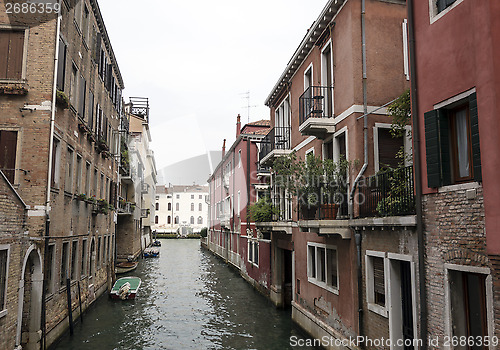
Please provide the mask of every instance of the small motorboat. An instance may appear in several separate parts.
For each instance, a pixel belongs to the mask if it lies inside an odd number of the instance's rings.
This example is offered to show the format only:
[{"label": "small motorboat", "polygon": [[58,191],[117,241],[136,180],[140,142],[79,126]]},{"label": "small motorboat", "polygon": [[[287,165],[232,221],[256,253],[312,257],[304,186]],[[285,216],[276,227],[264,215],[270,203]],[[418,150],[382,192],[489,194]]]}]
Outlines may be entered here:
[{"label": "small motorboat", "polygon": [[158,240],[154,240],[151,245],[155,247],[161,247],[161,242]]},{"label": "small motorboat", "polygon": [[117,280],[116,281],[110,293],[110,297],[113,299],[122,300],[135,299],[138,290],[141,284],[141,279],[138,277],[134,277],[123,277]]},{"label": "small motorboat", "polygon": [[146,248],[143,253],[143,256],[144,258],[159,257],[160,252],[159,251],[158,249],[152,248]]},{"label": "small motorboat", "polygon": [[138,262],[131,261],[127,261],[125,262],[117,263],[115,266],[115,272],[116,274],[120,274],[128,272],[135,270],[138,265]]}]

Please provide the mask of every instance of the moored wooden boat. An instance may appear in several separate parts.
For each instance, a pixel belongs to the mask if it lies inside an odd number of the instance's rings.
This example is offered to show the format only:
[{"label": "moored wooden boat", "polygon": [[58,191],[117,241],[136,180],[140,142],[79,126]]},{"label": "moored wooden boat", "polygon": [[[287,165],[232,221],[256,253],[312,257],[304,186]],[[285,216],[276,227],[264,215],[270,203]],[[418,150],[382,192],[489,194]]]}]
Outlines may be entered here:
[{"label": "moored wooden boat", "polygon": [[115,266],[115,272],[116,274],[120,274],[132,271],[138,266],[138,262],[131,262],[127,261],[125,262],[117,263]]},{"label": "moored wooden boat", "polygon": [[151,245],[156,247],[160,247],[161,246],[161,242],[158,240],[154,240]]},{"label": "moored wooden boat", "polygon": [[131,277],[123,277],[117,280],[113,286],[110,293],[110,298],[115,299],[122,300],[135,299],[138,290],[141,284],[141,280],[139,277],[135,277],[129,276]]},{"label": "moored wooden boat", "polygon": [[159,253],[160,253],[158,249],[152,248],[146,248],[143,253],[143,256],[144,258],[159,257]]}]

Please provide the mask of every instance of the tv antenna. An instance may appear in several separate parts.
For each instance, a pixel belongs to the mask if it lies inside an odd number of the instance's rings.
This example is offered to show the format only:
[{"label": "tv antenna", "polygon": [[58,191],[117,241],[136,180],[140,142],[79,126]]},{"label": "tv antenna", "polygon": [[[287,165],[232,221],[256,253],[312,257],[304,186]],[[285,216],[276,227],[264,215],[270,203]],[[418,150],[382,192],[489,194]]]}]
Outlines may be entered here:
[{"label": "tv antenna", "polygon": [[250,105],[250,91],[246,91],[248,92],[240,93],[240,95],[245,95],[243,98],[247,99],[247,105],[242,108],[247,108],[247,114],[248,124],[250,121],[250,109],[256,107],[258,107],[258,105]]}]

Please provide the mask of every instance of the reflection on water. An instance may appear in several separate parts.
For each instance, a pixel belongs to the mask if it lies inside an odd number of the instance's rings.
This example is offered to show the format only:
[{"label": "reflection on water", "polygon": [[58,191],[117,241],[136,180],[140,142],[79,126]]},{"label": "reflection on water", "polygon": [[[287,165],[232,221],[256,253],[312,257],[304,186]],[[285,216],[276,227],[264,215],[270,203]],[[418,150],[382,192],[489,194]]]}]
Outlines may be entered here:
[{"label": "reflection on water", "polygon": [[84,316],[83,323],[76,324],[74,337],[65,336],[55,349],[177,349],[290,349],[290,336],[303,337],[292,323],[289,311],[276,310],[268,300],[259,294],[234,271],[225,264],[200,247],[198,240],[163,240],[159,259],[142,259],[137,269],[129,274],[139,276],[142,280],[142,285],[135,301],[113,301],[106,297],[100,298]]}]

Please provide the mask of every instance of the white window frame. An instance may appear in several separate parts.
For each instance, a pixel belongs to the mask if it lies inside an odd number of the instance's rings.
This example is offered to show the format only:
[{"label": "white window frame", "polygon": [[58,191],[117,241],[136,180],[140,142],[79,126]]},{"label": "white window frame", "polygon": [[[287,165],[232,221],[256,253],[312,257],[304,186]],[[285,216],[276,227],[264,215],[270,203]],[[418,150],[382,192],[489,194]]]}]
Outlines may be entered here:
[{"label": "white window frame", "polygon": [[[379,145],[378,129],[391,129],[391,124],[387,123],[375,123],[375,126],[373,127],[374,161],[375,172],[378,172],[380,169],[379,152],[380,154]],[[405,137],[403,141],[404,149],[406,155],[412,155],[411,129],[410,125],[405,126],[406,133]],[[411,165],[411,161],[405,158],[405,166]]]},{"label": "white window frame", "polygon": [[[327,61],[325,57],[324,53],[329,47],[330,51],[331,78],[332,85],[332,89],[334,86],[334,75],[333,52],[333,48],[332,41],[330,38],[327,43],[323,47],[321,50],[321,85],[327,87],[327,80],[326,67]],[[332,111],[327,111],[327,113],[333,116],[335,115],[334,91],[334,90],[333,89],[331,99],[332,105]],[[325,107],[329,106],[325,102]]]},{"label": "white window frame", "polygon": [[47,281],[48,287],[47,285],[48,289],[47,295],[52,295],[56,289],[54,288],[54,284],[56,280],[57,276],[55,269],[55,262],[56,258],[57,248],[55,243],[51,243],[50,245],[49,243],[49,251],[51,246],[53,247],[52,261],[48,262],[50,266],[51,272],[51,278]]},{"label": "white window frame", "polygon": [[241,202],[241,195],[240,191],[238,191],[237,196],[237,217],[240,217],[241,205],[240,200]]},{"label": "white window frame", "polygon": [[[60,290],[62,290],[66,288],[66,284],[67,276],[69,275],[71,281],[71,278],[70,273],[71,275],[70,267],[70,263],[71,255],[70,257],[71,251],[71,241],[63,241],[61,245],[61,251],[60,253],[62,266],[61,264],[61,270],[65,265],[66,276],[64,277],[64,281],[65,282],[61,283],[62,271],[59,271],[59,286]],[[65,244],[67,244],[68,249],[66,257],[66,261],[63,261],[63,257],[64,249]]]},{"label": "white window frame", "polygon": [[242,153],[241,148],[238,152],[238,168],[241,168],[242,162]]},{"label": "white window frame", "polygon": [[402,29],[403,51],[403,68],[405,77],[408,82],[410,78],[409,71],[409,59],[408,38],[408,26],[407,19],[404,19],[402,25]]},{"label": "white window frame", "polygon": [[[366,295],[366,299],[369,310],[382,316],[388,319],[388,277],[389,263],[387,258],[385,252],[366,250],[365,255],[365,273]],[[373,263],[371,259],[371,258],[375,257],[382,258],[384,262],[384,278],[385,300],[385,306],[382,306],[375,303],[374,298],[374,284],[373,267]]]},{"label": "white window frame", "polygon": [[4,298],[4,304],[0,306],[0,319],[7,315],[7,298],[8,288],[9,282],[8,284],[9,274],[10,253],[10,244],[5,245],[5,244],[1,245],[0,246],[0,250],[6,250],[7,252],[5,277]]},{"label": "white window frame", "polygon": [[[445,335],[447,335],[451,338],[453,335],[452,327],[451,300],[451,292],[449,284],[449,270],[464,272],[480,274],[486,275],[485,281],[486,301],[487,329],[490,340],[495,335],[494,326],[493,290],[493,283],[490,268],[471,266],[446,263],[444,265],[445,275],[444,273],[445,279],[444,283],[445,289],[445,298],[446,302],[445,309]],[[489,349],[492,350],[497,349],[494,345],[490,343]],[[453,349],[449,346],[444,349]]]},{"label": "white window frame", "polygon": [[450,6],[442,11],[438,13],[437,5],[435,0],[429,0],[429,14],[430,24],[432,24],[444,16],[452,10],[457,6],[463,2],[463,0],[457,0]]},{"label": "white window frame", "polygon": [[303,77],[304,87],[304,93],[309,87],[306,83],[306,76],[309,75],[309,71],[311,77],[310,86],[314,86],[314,82],[313,84],[314,78],[314,74],[313,63],[311,62],[304,71]]},{"label": "white window frame", "polygon": [[88,252],[89,248],[88,239],[85,237],[82,241],[80,257],[83,259],[80,263],[80,267],[81,269],[83,264],[84,268],[80,271],[80,277],[81,279],[86,276],[88,275]]},{"label": "white window frame", "polygon": [[[401,299],[401,280],[400,282],[401,275],[397,273],[393,266],[393,263],[398,263],[401,261],[405,261],[410,263],[411,282],[412,290],[411,289],[412,307],[413,334],[417,336],[418,332],[417,306],[418,304],[417,296],[416,273],[416,267],[412,256],[408,255],[393,253],[386,253],[389,261],[389,273],[387,291],[388,289],[388,294],[386,297],[386,303],[388,306],[389,330],[389,336],[392,341],[390,349],[403,349],[403,347],[398,347],[396,346],[398,339],[402,339],[401,328],[402,319],[396,318],[395,312],[395,308],[398,305],[393,305],[393,300]],[[415,350],[419,348],[417,340],[414,342]],[[393,281],[399,281],[399,283],[393,283]],[[394,289],[398,292],[393,293]],[[399,332],[395,332],[397,328]]]},{"label": "white window frame", "polygon": [[[337,295],[339,295],[339,291],[340,287],[339,282],[340,282],[339,273],[340,269],[339,268],[338,250],[336,245],[332,245],[313,242],[307,242],[307,276],[308,282],[324,289]],[[327,257],[328,259],[327,249],[334,250],[336,251],[337,283],[337,287],[335,287],[328,285],[328,268]],[[322,248],[325,249],[325,282],[318,279],[319,266],[318,257],[318,248]],[[313,263],[312,258],[310,255],[310,247],[314,247],[315,251],[315,259]],[[312,264],[315,266],[316,276],[314,277],[311,276]]]},{"label": "white window frame", "polygon": [[340,157],[340,150],[338,145],[338,141],[337,139],[340,135],[345,134],[345,142],[346,156],[346,160],[349,160],[349,137],[348,130],[347,126],[344,126],[344,127],[340,129],[333,134],[333,154],[334,160],[335,162],[339,161]]},{"label": "white window frame", "polygon": [[[258,239],[253,239],[255,238],[248,237],[247,240],[247,261],[256,267],[259,267],[259,264],[255,262],[255,256],[257,253],[258,259],[259,263],[260,262],[259,242]],[[252,256],[250,256],[250,245],[252,245]]]}]

